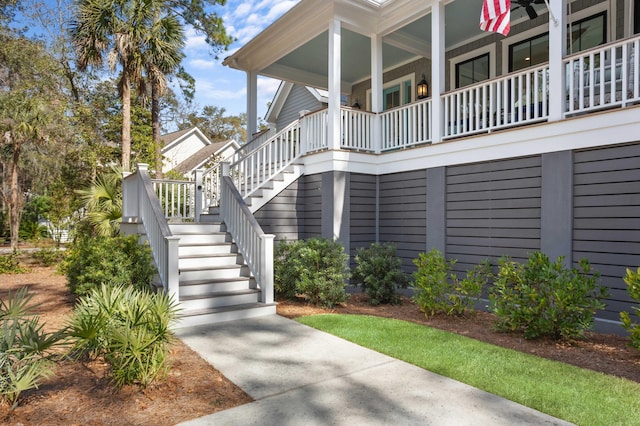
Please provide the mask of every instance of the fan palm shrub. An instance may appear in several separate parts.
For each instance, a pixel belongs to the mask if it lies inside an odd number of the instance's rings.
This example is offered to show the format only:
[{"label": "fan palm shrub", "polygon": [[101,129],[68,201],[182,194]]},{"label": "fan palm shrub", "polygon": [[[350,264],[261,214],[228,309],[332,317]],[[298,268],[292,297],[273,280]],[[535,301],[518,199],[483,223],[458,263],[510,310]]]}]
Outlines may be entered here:
[{"label": "fan palm shrub", "polygon": [[14,293],[9,292],[6,300],[0,300],[0,398],[11,405],[10,411],[17,407],[19,397],[23,391],[38,387],[42,380],[52,375],[52,359],[55,355],[53,349],[61,340],[62,334],[58,332],[48,333],[43,330],[43,324],[38,316],[34,314],[34,310],[38,305],[30,304],[32,297],[25,286]]},{"label": "fan palm shrub", "polygon": [[163,376],[169,370],[168,357],[169,350],[174,337],[170,328],[177,315],[177,305],[164,293],[153,293],[126,286],[113,286],[104,285],[93,289],[85,296],[79,299],[68,325],[69,331],[73,346],[72,353],[79,357],[95,358],[101,355],[111,366],[111,372],[114,383],[118,386],[136,384],[144,388]]}]

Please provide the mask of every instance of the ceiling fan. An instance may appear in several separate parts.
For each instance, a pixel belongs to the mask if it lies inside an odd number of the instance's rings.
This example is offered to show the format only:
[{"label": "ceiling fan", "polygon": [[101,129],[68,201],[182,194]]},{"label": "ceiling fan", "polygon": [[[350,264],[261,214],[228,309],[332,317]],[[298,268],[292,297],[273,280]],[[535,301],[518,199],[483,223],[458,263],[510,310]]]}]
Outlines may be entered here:
[{"label": "ceiling fan", "polygon": [[538,17],[538,14],[533,6],[535,4],[542,4],[546,2],[543,0],[513,0],[512,3],[517,5],[511,9],[512,11],[517,9],[521,7],[524,8],[530,19],[534,19]]}]

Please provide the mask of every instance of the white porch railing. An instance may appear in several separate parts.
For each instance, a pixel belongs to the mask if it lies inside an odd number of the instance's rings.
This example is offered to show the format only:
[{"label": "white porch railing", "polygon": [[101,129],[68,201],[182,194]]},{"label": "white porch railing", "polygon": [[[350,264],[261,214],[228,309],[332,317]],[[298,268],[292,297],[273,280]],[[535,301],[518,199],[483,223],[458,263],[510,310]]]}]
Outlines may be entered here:
[{"label": "white porch railing", "polygon": [[178,252],[179,238],[172,235],[148,173],[148,166],[144,164],[138,164],[137,172],[123,178],[123,220],[132,220],[136,217],[138,222],[143,224],[164,291],[172,297],[177,302],[179,301]]},{"label": "white porch railing", "polygon": [[229,163],[223,163],[223,167],[221,207],[221,215],[228,231],[232,236],[256,281],[261,286],[261,302],[266,304],[273,303],[274,298],[273,277],[273,259],[275,235],[265,234],[254,217],[238,191],[229,175]]},{"label": "white porch railing", "polygon": [[431,131],[431,98],[390,110],[384,112],[380,114],[382,133],[381,152],[402,148],[405,148],[419,144],[431,142],[432,138]]},{"label": "white porch railing", "polygon": [[375,151],[373,133],[373,122],[376,118],[376,114],[347,108],[341,108],[341,126],[342,136],[341,147],[344,149],[351,149],[367,151]]},{"label": "white porch railing", "polygon": [[630,39],[622,40],[602,47],[589,50],[566,58],[564,62],[567,70],[567,113],[572,114],[618,106],[625,106],[629,103],[640,101],[640,38],[636,37]]},{"label": "white porch railing", "polygon": [[302,154],[300,121],[297,120],[262,144],[246,154],[242,158],[231,165],[229,175],[243,198],[248,197],[298,159]]},{"label": "white porch railing", "polygon": [[544,120],[548,119],[548,64],[509,74],[503,77],[469,86],[448,93],[443,95],[444,109],[444,138],[456,137]]},{"label": "white porch railing", "polygon": [[325,109],[306,115],[300,119],[302,136],[304,143],[303,148],[305,152],[310,153],[322,150],[328,148],[328,125],[327,121],[328,117],[328,113],[327,109]]}]

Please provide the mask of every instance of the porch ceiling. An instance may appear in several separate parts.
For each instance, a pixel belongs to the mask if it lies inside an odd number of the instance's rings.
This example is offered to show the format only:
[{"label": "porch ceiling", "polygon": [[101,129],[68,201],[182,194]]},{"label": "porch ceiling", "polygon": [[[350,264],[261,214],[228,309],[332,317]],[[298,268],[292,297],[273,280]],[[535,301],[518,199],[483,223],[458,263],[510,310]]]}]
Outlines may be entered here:
[{"label": "porch ceiling", "polygon": [[[342,22],[342,92],[350,93],[352,85],[369,77],[371,70],[371,47],[369,34],[376,33],[383,35],[383,69],[390,69],[420,57],[431,57],[431,6],[437,1],[411,0],[303,0],[295,7],[233,55],[225,59],[224,64],[237,69],[256,72],[261,75],[323,89],[327,89],[328,61],[328,24],[334,17]],[[466,42],[489,35],[479,30],[479,18],[482,0],[452,0],[445,5],[445,36],[446,50]],[[526,18],[524,10],[516,9],[512,14],[512,24]]]}]

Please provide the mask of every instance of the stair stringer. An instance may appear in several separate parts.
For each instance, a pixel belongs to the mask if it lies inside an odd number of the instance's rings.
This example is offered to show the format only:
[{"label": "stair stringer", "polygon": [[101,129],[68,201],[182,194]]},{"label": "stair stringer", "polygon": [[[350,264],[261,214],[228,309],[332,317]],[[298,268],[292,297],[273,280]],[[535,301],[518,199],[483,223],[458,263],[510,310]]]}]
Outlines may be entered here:
[{"label": "stair stringer", "polygon": [[252,214],[256,212],[283,191],[304,174],[304,166],[300,164],[292,164],[268,182],[272,183],[272,188],[263,187],[261,188],[253,194],[249,196],[245,200]]}]

